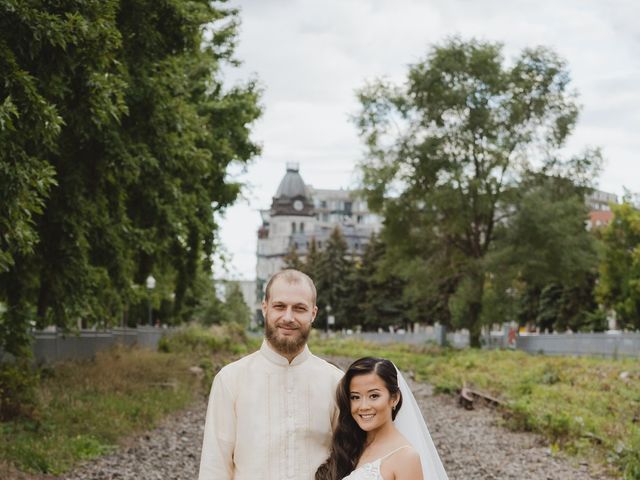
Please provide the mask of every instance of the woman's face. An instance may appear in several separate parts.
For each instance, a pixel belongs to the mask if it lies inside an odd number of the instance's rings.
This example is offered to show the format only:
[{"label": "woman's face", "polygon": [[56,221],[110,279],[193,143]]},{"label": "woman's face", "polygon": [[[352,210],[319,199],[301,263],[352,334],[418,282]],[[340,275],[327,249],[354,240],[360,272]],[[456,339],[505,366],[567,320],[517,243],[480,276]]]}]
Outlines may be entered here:
[{"label": "woman's face", "polygon": [[392,409],[397,402],[398,398],[391,395],[383,380],[375,373],[370,373],[363,375],[358,375],[352,378],[350,383],[349,394],[352,416],[363,431],[370,432],[376,430],[388,422],[392,421]]}]

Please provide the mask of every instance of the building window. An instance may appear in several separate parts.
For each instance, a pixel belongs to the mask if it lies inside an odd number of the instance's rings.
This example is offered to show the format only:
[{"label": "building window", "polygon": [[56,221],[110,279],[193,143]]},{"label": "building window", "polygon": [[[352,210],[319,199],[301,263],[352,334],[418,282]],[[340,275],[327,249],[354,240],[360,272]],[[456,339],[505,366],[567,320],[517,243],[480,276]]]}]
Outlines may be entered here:
[{"label": "building window", "polygon": [[357,221],[358,225],[360,223],[362,223],[363,217],[362,215],[357,215]]},{"label": "building window", "polygon": [[327,208],[327,204],[326,200],[322,200],[320,203],[321,208]]},{"label": "building window", "polygon": [[300,224],[300,233],[304,233],[304,224],[302,221]]},{"label": "building window", "polygon": [[296,234],[296,224],[297,223],[293,222],[291,224],[292,229],[292,233]]}]

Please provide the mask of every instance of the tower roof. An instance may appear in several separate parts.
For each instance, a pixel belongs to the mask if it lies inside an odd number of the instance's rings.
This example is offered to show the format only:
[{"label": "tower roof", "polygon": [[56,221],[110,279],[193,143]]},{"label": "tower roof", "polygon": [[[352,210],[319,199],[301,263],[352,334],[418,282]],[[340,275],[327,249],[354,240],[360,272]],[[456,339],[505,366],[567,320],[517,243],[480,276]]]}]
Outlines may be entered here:
[{"label": "tower roof", "polygon": [[299,165],[296,163],[288,163],[286,173],[281,181],[274,198],[281,199],[286,198],[307,197],[307,191],[306,186],[299,172]]}]

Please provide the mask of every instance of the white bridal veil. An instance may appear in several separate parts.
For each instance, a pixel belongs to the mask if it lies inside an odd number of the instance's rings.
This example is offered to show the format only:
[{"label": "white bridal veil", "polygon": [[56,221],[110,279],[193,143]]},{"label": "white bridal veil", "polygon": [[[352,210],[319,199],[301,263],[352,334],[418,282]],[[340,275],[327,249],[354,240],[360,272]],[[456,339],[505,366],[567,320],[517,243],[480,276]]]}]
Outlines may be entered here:
[{"label": "white bridal veil", "polygon": [[448,478],[415,398],[402,374],[396,367],[398,374],[398,382],[403,401],[402,405],[394,421],[394,423],[398,429],[420,454],[424,480],[448,480]]}]

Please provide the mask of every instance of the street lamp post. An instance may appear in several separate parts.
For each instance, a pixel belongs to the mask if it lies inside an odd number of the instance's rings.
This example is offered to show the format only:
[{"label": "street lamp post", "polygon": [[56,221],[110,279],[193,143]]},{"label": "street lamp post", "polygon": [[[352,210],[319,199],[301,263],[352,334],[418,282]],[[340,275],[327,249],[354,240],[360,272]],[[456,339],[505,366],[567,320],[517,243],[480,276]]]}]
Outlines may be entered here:
[{"label": "street lamp post", "polygon": [[148,290],[148,321],[150,326],[153,326],[152,319],[151,295],[152,290],[154,289],[156,285],[156,281],[154,277],[151,275],[149,275],[146,280],[146,286]]},{"label": "street lamp post", "polygon": [[331,314],[332,309],[330,305],[327,305],[326,308],[327,314],[326,331],[327,335],[329,332],[329,325],[333,325],[335,322],[335,318]]}]

